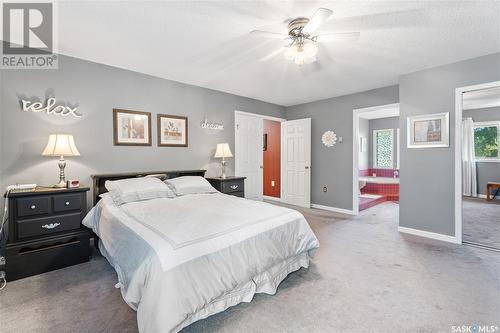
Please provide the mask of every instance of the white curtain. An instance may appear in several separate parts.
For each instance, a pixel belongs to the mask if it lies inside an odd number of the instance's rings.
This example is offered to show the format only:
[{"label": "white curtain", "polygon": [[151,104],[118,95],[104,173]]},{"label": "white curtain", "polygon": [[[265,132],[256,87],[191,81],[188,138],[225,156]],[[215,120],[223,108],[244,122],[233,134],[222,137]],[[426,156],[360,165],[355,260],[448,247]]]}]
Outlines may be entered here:
[{"label": "white curtain", "polygon": [[465,118],[462,123],[462,183],[463,195],[477,197],[477,178],[475,158],[474,141],[474,124],[472,118]]}]

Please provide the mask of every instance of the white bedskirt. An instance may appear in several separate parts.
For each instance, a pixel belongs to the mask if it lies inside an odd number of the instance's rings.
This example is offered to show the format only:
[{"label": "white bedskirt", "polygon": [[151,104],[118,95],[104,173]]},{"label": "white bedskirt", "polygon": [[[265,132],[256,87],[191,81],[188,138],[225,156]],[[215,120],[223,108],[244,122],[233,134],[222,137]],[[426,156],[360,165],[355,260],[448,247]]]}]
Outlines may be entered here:
[{"label": "white bedskirt", "polygon": [[[262,293],[271,295],[275,294],[279,285],[289,274],[302,268],[308,268],[310,259],[308,253],[306,252],[285,260],[266,271],[256,276],[245,284],[238,286],[232,290],[228,291],[188,316],[187,318],[170,331],[177,332],[197,321],[221,312],[232,306],[236,305],[243,302],[251,302],[255,294]],[[148,321],[149,314],[138,314],[138,319],[140,327],[140,331],[154,331],[155,327],[149,327],[147,323],[141,323],[141,321]],[[104,246],[99,241],[99,248],[101,252],[116,269],[115,265],[109,256]],[[123,297],[126,301],[127,290],[125,286],[120,282],[119,286]],[[134,304],[129,304],[133,309],[137,311]],[[139,317],[144,318],[139,321]]]},{"label": "white bedskirt", "polygon": [[[319,243],[304,217],[299,212],[270,205],[219,194],[179,198],[150,200],[139,207],[135,204],[126,209],[113,205],[109,198],[103,198],[84,220],[84,224],[92,228],[100,238],[99,246],[102,253],[116,270],[123,297],[127,304],[137,311],[138,328],[141,333],[177,332],[196,321],[222,311],[241,302],[250,302],[255,293],[274,294],[278,285],[289,273],[309,265],[310,256],[319,247]],[[198,239],[195,243],[189,239],[185,242],[180,238],[199,224],[206,224],[216,220],[212,215],[214,205],[223,203],[234,214],[236,208],[248,212],[232,224],[230,219],[218,219],[219,229],[202,226],[207,231],[202,234],[192,232]],[[192,198],[196,198],[197,210],[186,214],[168,214],[186,206]],[[195,216],[204,212],[205,220],[199,221]],[[135,209],[138,213],[130,215],[131,209]],[[247,223],[241,225],[241,219],[247,219]],[[177,224],[181,230],[174,230]],[[162,225],[161,220],[170,225]],[[215,230],[217,235],[209,235]]]}]

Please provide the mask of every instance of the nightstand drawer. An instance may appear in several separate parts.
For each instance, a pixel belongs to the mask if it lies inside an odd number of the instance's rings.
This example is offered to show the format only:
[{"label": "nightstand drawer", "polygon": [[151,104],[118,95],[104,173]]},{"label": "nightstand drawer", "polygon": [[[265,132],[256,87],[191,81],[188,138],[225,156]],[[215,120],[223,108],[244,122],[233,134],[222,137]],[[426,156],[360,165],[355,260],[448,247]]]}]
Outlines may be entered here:
[{"label": "nightstand drawer", "polygon": [[17,225],[17,235],[19,239],[56,233],[63,231],[71,230],[80,228],[81,216],[80,212],[78,213],[70,214],[34,219],[16,221]]},{"label": "nightstand drawer", "polygon": [[244,198],[245,196],[244,197],[244,192],[242,191],[240,192],[236,192],[228,193],[228,195],[232,195],[237,197]]},{"label": "nightstand drawer", "polygon": [[81,195],[79,194],[73,194],[69,195],[62,195],[54,196],[53,199],[53,208],[54,212],[61,212],[73,210],[80,210],[81,206]]},{"label": "nightstand drawer", "polygon": [[7,281],[17,280],[18,279],[85,262],[89,261],[90,251],[89,233],[86,230],[81,232],[71,233],[38,241],[19,243],[18,245],[7,247],[6,252],[7,257],[6,270],[6,275]]},{"label": "nightstand drawer", "polygon": [[244,184],[243,180],[235,180],[231,181],[226,181],[222,183],[222,192],[225,193],[238,192],[243,191],[243,184]]},{"label": "nightstand drawer", "polygon": [[31,216],[45,214],[49,214],[50,202],[50,196],[45,196],[43,197],[37,197],[25,198],[17,199],[17,217]]}]

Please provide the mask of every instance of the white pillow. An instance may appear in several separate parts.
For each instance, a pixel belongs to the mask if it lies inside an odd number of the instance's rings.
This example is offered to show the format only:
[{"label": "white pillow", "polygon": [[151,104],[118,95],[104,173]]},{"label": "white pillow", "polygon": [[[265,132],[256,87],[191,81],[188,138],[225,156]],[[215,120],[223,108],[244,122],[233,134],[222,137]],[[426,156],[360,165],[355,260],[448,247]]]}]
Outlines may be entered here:
[{"label": "white pillow", "polygon": [[217,192],[206,179],[200,176],[184,176],[165,180],[165,183],[179,196],[188,194],[209,193],[213,193]]},{"label": "white pillow", "polygon": [[105,187],[109,192],[114,202],[118,205],[126,203],[144,200],[148,200],[158,198],[172,198],[176,196],[171,189],[163,183],[160,179],[152,177],[142,177],[138,178],[132,178],[113,181],[105,181]]}]

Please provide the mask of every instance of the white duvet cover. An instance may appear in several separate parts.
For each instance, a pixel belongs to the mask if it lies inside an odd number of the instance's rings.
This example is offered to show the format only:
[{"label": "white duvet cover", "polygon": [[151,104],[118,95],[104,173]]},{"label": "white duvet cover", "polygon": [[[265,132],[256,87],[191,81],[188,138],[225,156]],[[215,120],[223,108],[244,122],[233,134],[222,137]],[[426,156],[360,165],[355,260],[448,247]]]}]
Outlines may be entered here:
[{"label": "white duvet cover", "polygon": [[124,300],[137,311],[139,331],[144,332],[176,332],[195,321],[224,310],[243,301],[249,302],[255,293],[261,292],[274,294],[279,283],[291,272],[303,267],[308,267],[310,253],[320,245],[304,217],[297,211],[260,202],[252,201],[218,193],[206,194],[193,194],[170,199],[164,198],[130,203],[119,206],[107,195],[91,210],[83,222],[100,237],[100,248],[117,272]]}]

